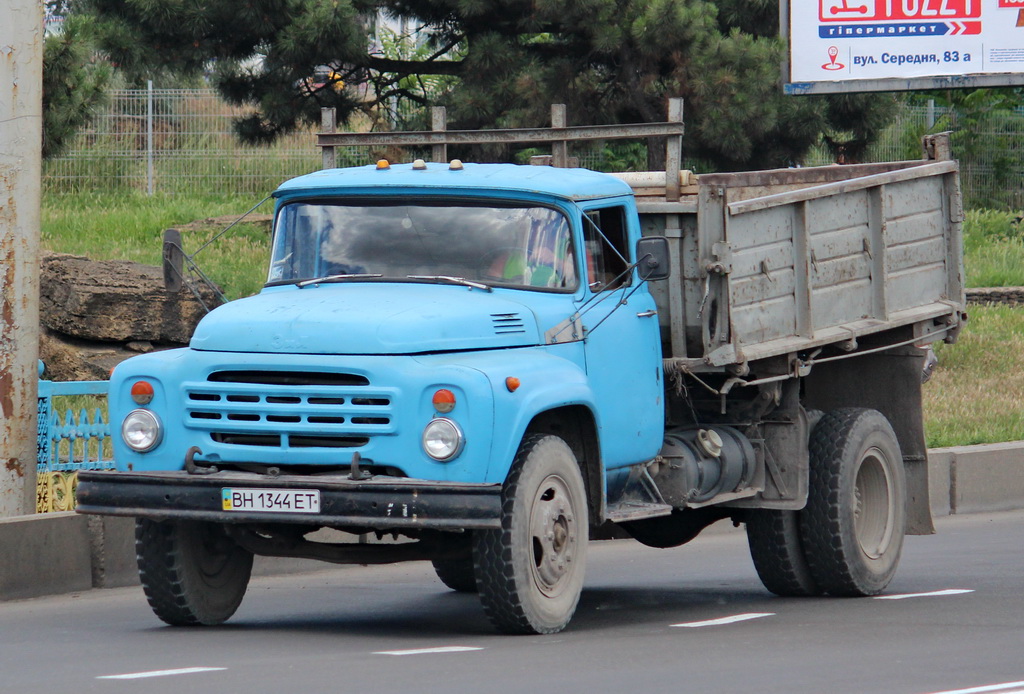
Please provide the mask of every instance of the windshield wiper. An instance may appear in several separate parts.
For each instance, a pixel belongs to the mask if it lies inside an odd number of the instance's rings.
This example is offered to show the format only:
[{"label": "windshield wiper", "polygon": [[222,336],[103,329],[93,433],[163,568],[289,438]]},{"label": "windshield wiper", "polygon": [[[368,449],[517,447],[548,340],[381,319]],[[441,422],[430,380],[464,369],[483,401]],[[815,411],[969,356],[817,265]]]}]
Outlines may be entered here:
[{"label": "windshield wiper", "polygon": [[493,290],[489,285],[459,277],[439,275],[433,276],[415,276],[409,275],[406,279],[443,281],[483,290],[489,292]]},{"label": "windshield wiper", "polygon": [[297,288],[303,288],[307,286],[325,283],[342,281],[352,279],[380,278],[383,274],[336,274],[302,281],[296,283]]}]

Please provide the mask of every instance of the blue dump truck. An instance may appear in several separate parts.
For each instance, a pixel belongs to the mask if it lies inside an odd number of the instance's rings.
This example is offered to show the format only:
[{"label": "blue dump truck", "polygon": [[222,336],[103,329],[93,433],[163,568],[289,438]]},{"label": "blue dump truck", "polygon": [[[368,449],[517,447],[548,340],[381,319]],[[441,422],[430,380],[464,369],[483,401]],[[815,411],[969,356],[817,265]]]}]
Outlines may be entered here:
[{"label": "blue dump truck", "polygon": [[[136,517],[140,580],[155,615],[171,625],[218,624],[233,615],[247,588],[254,554],[356,564],[430,560],[442,582],[456,591],[477,592],[490,622],[505,633],[553,633],[569,624],[584,584],[588,541],[617,534],[660,548],[680,546],[723,518],[746,526],[754,566],[767,589],[780,595],[874,595],[884,590],[896,570],[905,533],[932,533],[921,401],[921,367],[926,344],[954,340],[965,317],[957,166],[939,137],[920,161],[691,176],[669,149],[669,171],[611,175],[577,168],[442,161],[327,169],[287,181],[277,189],[268,276],[260,294],[223,305],[203,318],[187,348],[137,356],[116,367],[110,382],[110,417],[117,425],[114,471],[81,473],[78,511]],[[423,143],[459,142],[457,133],[425,133]],[[562,127],[555,136],[571,141],[575,129]],[[621,136],[597,129],[585,137]]]}]

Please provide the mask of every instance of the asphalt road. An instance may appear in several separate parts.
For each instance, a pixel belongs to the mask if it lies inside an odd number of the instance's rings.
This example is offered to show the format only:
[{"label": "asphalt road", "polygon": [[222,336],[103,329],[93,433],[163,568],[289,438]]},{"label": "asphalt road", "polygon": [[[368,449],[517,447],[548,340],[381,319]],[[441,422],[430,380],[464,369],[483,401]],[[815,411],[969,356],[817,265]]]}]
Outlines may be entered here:
[{"label": "asphalt road", "polygon": [[908,538],[901,567],[885,596],[890,599],[781,599],[763,590],[752,568],[742,531],[720,526],[681,549],[656,551],[627,540],[592,544],[585,591],[574,621],[564,633],[541,637],[506,637],[493,633],[474,596],[454,594],[439,584],[426,562],[372,568],[332,568],[307,574],[254,579],[239,613],[225,627],[189,629],[164,627],[151,613],[139,588],[110,590],[0,604],[0,692],[209,692],[282,693],[286,692],[541,693],[736,692],[931,694],[937,692],[1024,692],[1024,512],[939,518],[937,536]]}]

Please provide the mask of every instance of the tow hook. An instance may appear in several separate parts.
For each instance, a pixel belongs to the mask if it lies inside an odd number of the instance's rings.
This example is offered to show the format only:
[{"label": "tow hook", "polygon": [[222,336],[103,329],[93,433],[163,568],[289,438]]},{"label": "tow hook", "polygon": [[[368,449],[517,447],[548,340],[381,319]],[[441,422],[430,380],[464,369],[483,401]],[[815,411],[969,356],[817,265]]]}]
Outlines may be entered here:
[{"label": "tow hook", "polygon": [[188,474],[195,475],[206,475],[218,472],[217,467],[212,465],[206,466],[198,465],[195,460],[195,455],[203,455],[201,450],[198,446],[193,446],[188,449],[185,458],[185,469]]},{"label": "tow hook", "polygon": [[371,478],[372,474],[368,471],[361,470],[359,466],[361,459],[360,453],[358,451],[353,453],[349,478],[353,480],[363,480]]}]

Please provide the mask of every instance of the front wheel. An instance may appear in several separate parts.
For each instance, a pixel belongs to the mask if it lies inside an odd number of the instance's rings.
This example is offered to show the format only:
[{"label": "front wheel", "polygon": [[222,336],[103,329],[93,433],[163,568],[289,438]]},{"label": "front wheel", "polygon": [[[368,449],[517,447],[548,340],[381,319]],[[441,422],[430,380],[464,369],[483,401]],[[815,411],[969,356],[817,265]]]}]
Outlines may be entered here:
[{"label": "front wheel", "polygon": [[474,532],[473,554],[476,579],[482,605],[491,622],[502,632],[516,634],[543,634],[559,632],[568,624],[577,606],[583,584],[589,529],[585,486],[575,455],[562,439],[548,435],[531,435],[521,445],[502,494],[502,529]]},{"label": "front wheel", "polygon": [[811,574],[820,588],[834,596],[860,596],[875,595],[883,591],[895,573],[902,549],[906,519],[905,505],[906,487],[901,451],[891,425],[882,414],[873,409],[837,409],[825,415],[815,428],[810,441],[810,474],[808,503],[800,515],[800,532]]},{"label": "front wheel", "polygon": [[221,526],[213,523],[192,521],[173,521],[159,522],[141,518],[136,521],[136,550],[141,582],[148,601],[155,614],[166,623],[176,626],[213,625],[223,623],[234,614],[244,597],[251,574],[253,555],[230,539]]}]

